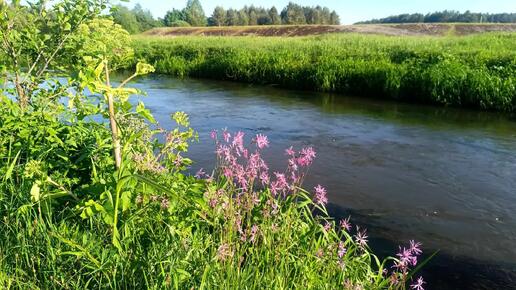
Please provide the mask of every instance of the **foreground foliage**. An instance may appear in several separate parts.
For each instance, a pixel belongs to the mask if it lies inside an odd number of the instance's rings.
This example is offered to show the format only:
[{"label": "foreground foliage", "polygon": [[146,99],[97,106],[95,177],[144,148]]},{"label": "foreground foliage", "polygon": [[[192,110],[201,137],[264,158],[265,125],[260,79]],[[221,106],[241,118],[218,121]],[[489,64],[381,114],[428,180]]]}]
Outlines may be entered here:
[{"label": "foreground foliage", "polygon": [[188,76],[222,79],[264,84],[272,84],[290,88],[335,92],[416,102],[512,112],[516,109],[516,36],[512,34],[486,34],[464,37],[400,37],[349,35],[340,35],[294,38],[232,37],[176,37],[172,38],[136,37],[133,43],[137,58],[145,59],[156,67],[157,72],[183,77]]}]

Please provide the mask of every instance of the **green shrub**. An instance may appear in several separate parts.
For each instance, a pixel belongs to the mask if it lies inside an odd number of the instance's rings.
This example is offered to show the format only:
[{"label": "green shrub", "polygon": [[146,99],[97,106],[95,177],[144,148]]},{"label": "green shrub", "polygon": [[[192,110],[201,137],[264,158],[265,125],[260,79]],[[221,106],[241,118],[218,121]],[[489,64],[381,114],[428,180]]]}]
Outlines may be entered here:
[{"label": "green shrub", "polygon": [[168,26],[173,27],[189,27],[191,26],[188,22],[180,20],[178,20],[173,22]]}]

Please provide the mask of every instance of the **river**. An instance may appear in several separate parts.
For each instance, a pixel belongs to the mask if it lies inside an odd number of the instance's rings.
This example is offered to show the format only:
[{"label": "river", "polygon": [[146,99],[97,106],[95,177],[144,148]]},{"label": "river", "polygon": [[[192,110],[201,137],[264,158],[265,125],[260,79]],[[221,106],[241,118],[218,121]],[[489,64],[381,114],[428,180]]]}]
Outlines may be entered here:
[{"label": "river", "polygon": [[209,131],[226,127],[231,131],[242,130],[250,136],[260,133],[267,135],[272,144],[264,155],[274,169],[286,167],[284,149],[292,145],[298,148],[309,144],[317,150],[317,158],[304,185],[308,188],[320,183],[328,189],[331,213],[338,217],[351,215],[352,221],[367,228],[372,241],[372,247],[380,254],[394,254],[398,244],[406,243],[410,239],[421,241],[427,254],[440,250],[437,256],[428,263],[422,273],[428,282],[428,289],[516,289],[516,122],[501,114],[417,105],[318,93],[282,90],[277,88],[204,80],[180,80],[164,76],[152,76],[138,80],[135,86],[147,92],[149,96],[141,97],[163,127],[169,129],[174,126],[169,117],[174,111],[185,111],[190,115],[192,126],[199,132],[200,141],[192,145],[188,156],[195,160],[192,171],[202,168],[212,170],[215,159],[213,142],[209,138]]}]

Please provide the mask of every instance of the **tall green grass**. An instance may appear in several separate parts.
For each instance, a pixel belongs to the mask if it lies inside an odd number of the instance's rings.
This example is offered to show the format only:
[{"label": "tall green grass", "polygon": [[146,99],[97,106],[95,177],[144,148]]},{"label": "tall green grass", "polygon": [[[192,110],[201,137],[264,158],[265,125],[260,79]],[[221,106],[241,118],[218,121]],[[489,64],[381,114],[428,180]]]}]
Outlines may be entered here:
[{"label": "tall green grass", "polygon": [[316,36],[296,38],[250,37],[198,37],[192,36],[168,38],[135,36],[133,43],[137,58],[144,59],[156,66],[157,72],[182,77],[186,76],[230,80],[261,84],[272,84],[287,88],[335,92],[416,102],[512,112],[516,109],[516,34],[488,34],[463,37],[399,37],[343,34],[339,35]]}]

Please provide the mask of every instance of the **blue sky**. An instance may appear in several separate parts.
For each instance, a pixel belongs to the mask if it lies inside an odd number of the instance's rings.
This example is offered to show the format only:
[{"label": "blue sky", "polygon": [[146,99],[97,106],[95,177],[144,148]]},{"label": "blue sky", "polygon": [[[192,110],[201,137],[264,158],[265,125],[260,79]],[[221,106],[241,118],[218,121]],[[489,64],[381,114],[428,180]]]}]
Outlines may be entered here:
[{"label": "blue sky", "polygon": [[[257,6],[269,7],[274,5],[280,10],[290,1],[304,5],[312,6],[319,5],[326,6],[337,11],[341,17],[342,24],[351,24],[358,21],[374,18],[379,18],[402,13],[413,13],[417,12],[424,13],[447,9],[451,10],[498,13],[499,12],[516,12],[516,0],[419,0],[253,0],[200,0],[207,15],[211,14],[216,5],[220,5],[226,8],[240,8],[244,6],[253,4]],[[128,3],[123,4],[131,7],[139,2],[145,9],[149,9],[156,17],[161,17],[169,10],[176,8],[180,9],[185,6],[186,0],[132,0]]]}]

